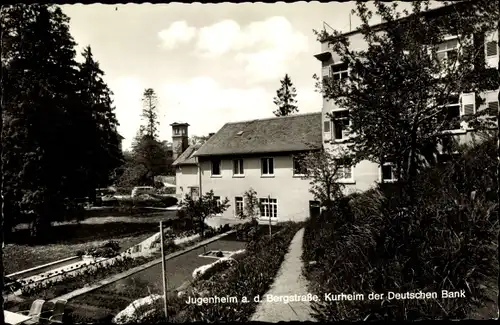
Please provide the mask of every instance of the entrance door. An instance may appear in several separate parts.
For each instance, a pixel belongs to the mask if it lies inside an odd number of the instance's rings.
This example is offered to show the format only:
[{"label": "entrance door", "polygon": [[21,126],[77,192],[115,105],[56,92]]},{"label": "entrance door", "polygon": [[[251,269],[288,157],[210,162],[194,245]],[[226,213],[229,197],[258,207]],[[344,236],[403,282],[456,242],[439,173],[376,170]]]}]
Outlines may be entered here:
[{"label": "entrance door", "polygon": [[320,202],[318,201],[309,201],[309,206],[310,218],[315,218],[319,217],[320,213]]}]

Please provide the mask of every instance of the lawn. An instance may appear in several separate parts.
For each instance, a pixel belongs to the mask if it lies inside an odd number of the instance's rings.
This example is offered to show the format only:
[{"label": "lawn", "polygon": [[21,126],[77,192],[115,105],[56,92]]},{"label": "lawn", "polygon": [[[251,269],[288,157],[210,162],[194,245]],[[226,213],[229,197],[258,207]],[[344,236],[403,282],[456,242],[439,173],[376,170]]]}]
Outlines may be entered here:
[{"label": "lawn", "polygon": [[156,232],[158,228],[158,222],[175,218],[175,212],[166,211],[130,216],[120,216],[105,214],[88,218],[79,224],[75,223],[67,223],[54,225],[51,230],[43,239],[43,243],[33,244],[28,242],[28,229],[24,227],[19,227],[5,247],[4,252],[4,261],[5,273],[8,274],[27,269],[73,256],[80,250],[84,250],[95,245],[101,244],[109,240],[116,240],[120,245],[123,251],[141,242]]}]

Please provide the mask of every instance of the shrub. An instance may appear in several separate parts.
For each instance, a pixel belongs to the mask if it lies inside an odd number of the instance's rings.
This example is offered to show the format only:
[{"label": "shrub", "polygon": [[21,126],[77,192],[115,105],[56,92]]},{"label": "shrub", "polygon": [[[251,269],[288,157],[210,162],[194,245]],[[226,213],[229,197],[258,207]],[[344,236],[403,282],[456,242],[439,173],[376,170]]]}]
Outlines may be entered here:
[{"label": "shrub", "polygon": [[[487,293],[484,284],[491,280],[498,271],[496,256],[496,236],[498,229],[495,212],[496,203],[489,198],[487,188],[495,188],[494,159],[486,159],[495,146],[485,143],[478,147],[469,149],[455,161],[447,165],[430,168],[419,175],[415,185],[415,204],[403,205],[404,197],[399,199],[397,186],[383,187],[337,201],[332,210],[315,219],[308,220],[305,231],[304,246],[305,275],[309,278],[312,292],[321,296],[326,293],[354,292],[365,293],[364,300],[333,302],[314,304],[316,318],[323,321],[344,320],[383,320],[464,319],[485,301]],[[366,299],[368,293],[387,293],[388,291],[399,292],[438,292],[438,299],[377,301]],[[441,290],[466,291],[466,297],[459,299],[441,299]],[[471,198],[471,191],[476,191],[475,197]]]},{"label": "shrub", "polygon": [[242,224],[240,224],[236,225],[236,235],[239,240],[254,240],[258,233],[257,229],[259,225],[257,220],[253,219],[251,219],[251,220]]}]

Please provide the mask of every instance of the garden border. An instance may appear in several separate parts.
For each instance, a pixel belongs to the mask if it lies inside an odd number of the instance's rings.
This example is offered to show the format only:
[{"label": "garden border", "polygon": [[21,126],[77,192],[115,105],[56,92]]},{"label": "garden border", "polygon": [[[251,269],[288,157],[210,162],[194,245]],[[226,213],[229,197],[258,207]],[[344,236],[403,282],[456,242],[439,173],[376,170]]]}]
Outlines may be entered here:
[{"label": "garden border", "polygon": [[[93,291],[129,276],[139,272],[156,265],[162,262],[162,257],[159,258],[142,265],[133,268],[121,273],[112,276],[87,287],[81,288],[61,296],[54,298],[49,301],[53,302],[62,299],[69,300],[86,293]],[[187,248],[170,254],[164,257],[166,261],[173,258],[184,254],[188,252],[206,245],[212,242],[220,239],[237,231],[235,230],[231,230],[224,233],[207,239]]]},{"label": "garden border", "polygon": [[32,272],[41,269],[51,266],[69,261],[73,259],[76,259],[80,257],[76,256],[77,255],[70,257],[55,261],[48,263],[23,270],[6,275],[6,277],[20,276],[20,275]]}]

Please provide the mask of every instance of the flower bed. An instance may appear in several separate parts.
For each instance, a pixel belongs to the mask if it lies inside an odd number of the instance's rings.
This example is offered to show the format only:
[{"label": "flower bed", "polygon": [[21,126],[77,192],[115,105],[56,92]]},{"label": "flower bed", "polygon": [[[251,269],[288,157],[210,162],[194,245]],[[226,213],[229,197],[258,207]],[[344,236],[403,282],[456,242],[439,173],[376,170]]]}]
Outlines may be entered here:
[{"label": "flower bed", "polygon": [[193,271],[193,279],[195,280],[204,279],[208,279],[215,274],[231,266],[235,265],[237,258],[243,256],[246,250],[240,250],[232,253],[225,257],[222,257],[216,261],[210,264],[204,265],[199,267]]},{"label": "flower bed", "polygon": [[[194,299],[206,297],[235,297],[239,300],[233,303],[207,304],[186,304],[186,296],[169,298],[169,313],[171,322],[185,322],[202,321],[206,322],[249,321],[258,303],[254,301],[254,297],[264,295],[270,287],[280,267],[292,239],[297,231],[301,228],[303,224],[287,222],[283,224],[280,231],[274,233],[272,237],[263,236],[254,242],[249,243],[245,252],[234,266],[210,276],[208,280],[199,279],[185,294]],[[161,307],[147,317],[147,322],[160,322],[164,321]]]}]

